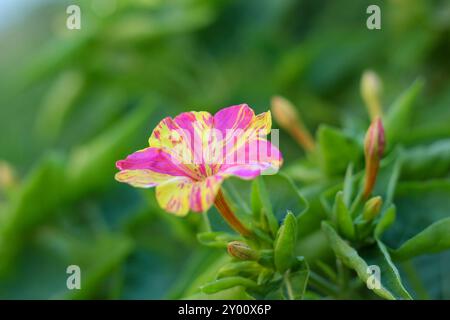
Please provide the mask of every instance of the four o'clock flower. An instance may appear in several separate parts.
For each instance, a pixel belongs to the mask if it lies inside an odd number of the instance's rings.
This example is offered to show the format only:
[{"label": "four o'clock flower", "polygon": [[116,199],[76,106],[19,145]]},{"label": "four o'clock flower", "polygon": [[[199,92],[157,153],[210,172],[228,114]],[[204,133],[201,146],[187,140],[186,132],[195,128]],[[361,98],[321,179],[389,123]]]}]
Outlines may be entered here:
[{"label": "four o'clock flower", "polygon": [[181,216],[186,215],[190,210],[196,212],[205,212],[214,204],[225,219],[235,230],[244,235],[251,234],[239,221],[229,207],[221,191],[221,185],[226,178],[233,176],[248,180],[263,174],[275,174],[282,164],[282,157],[279,149],[265,138],[271,129],[271,113],[267,112],[257,115],[246,103],[222,109],[213,116],[207,112],[185,112],[174,118],[167,117],[157,125],[149,139],[149,146],[130,155],[126,159],[117,161],[116,166],[121,171],[116,174],[116,179],[136,187],[156,187],[156,198],[159,205],[167,211]]}]

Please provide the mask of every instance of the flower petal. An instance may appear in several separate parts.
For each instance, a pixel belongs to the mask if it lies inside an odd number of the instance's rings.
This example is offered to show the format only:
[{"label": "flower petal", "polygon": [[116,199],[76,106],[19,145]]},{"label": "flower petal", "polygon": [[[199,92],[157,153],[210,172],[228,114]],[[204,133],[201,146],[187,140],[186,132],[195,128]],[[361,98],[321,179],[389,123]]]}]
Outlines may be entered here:
[{"label": "flower petal", "polygon": [[271,130],[272,122],[271,112],[269,111],[260,114],[254,117],[249,126],[250,127],[246,130],[247,136],[251,136],[255,134],[258,136],[265,136],[269,134]]},{"label": "flower petal", "polygon": [[214,127],[220,131],[224,138],[228,134],[239,129],[246,130],[249,126],[253,119],[255,115],[252,109],[246,104],[241,104],[222,109],[214,115]]},{"label": "flower petal", "polygon": [[146,188],[153,187],[160,184],[165,182],[173,178],[173,176],[161,173],[156,172],[148,169],[139,169],[135,170],[123,170],[115,174],[115,179],[120,182],[127,183],[135,187],[139,187]]},{"label": "flower petal", "polygon": [[263,174],[273,174],[277,172],[281,166],[283,161],[279,149],[270,142],[264,139],[255,139],[257,140],[248,141],[242,146],[236,150],[230,153],[227,153],[225,164],[220,168],[219,173],[221,175],[234,175],[244,179],[252,179]]},{"label": "flower petal", "polygon": [[216,146],[218,142],[218,138],[213,127],[214,119],[212,115],[207,112],[185,112],[176,117],[174,120],[181,130],[185,142],[186,140],[191,158],[189,162],[191,170],[194,170],[199,176],[204,177],[213,174],[213,170],[208,164],[214,162],[210,159],[214,156],[215,145]]},{"label": "flower petal", "polygon": [[120,160],[116,162],[117,168],[121,170],[130,170],[147,169],[157,173],[166,174],[172,176],[183,176],[195,179],[195,176],[188,167],[181,163],[177,163],[178,160],[163,150],[155,148],[147,148],[138,151],[130,155],[124,160]]},{"label": "flower petal", "polygon": [[205,163],[214,163],[209,159],[214,156],[215,145],[217,145],[217,138],[213,128],[214,118],[209,112],[184,112],[173,119],[167,118],[160,122],[153,132],[149,140],[150,146],[160,148],[185,165],[193,174],[198,179],[213,174],[213,169]]},{"label": "flower petal", "polygon": [[192,180],[180,177],[170,180],[165,183],[161,184],[156,187],[156,198],[158,203],[162,208],[168,212],[172,213],[179,216],[185,216],[189,211],[189,199],[193,185]]},{"label": "flower petal", "polygon": [[214,175],[216,176],[211,176],[202,181],[194,183],[191,191],[190,200],[190,206],[193,211],[199,212],[203,212],[208,210],[213,204],[216,196],[220,188],[223,181],[223,177],[219,175]]}]

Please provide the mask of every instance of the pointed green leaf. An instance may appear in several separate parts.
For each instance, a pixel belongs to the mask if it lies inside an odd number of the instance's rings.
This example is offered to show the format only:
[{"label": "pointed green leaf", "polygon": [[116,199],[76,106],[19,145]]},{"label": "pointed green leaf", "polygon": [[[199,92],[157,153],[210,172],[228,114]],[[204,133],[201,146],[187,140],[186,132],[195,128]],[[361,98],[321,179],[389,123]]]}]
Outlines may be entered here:
[{"label": "pointed green leaf", "polygon": [[254,298],[245,291],[246,288],[242,286],[236,286],[231,288],[227,289],[211,294],[207,294],[202,292],[189,296],[183,299],[190,300],[254,300]]},{"label": "pointed green leaf", "polygon": [[323,221],[322,229],[325,233],[333,250],[338,258],[348,267],[354,269],[357,273],[358,277],[365,283],[370,279],[369,265],[377,265],[381,270],[381,285],[379,288],[375,287],[372,291],[381,297],[392,300],[399,299],[412,299],[403,286],[397,270],[393,264],[386,249],[380,241],[366,249],[361,254],[349,245],[346,241],[341,238],[329,223]]},{"label": "pointed green leaf", "polygon": [[355,235],[355,231],[352,219],[349,211],[344,202],[343,196],[343,192],[339,191],[336,195],[333,210],[333,216],[336,220],[336,224],[340,233],[345,237],[350,240],[354,239]]},{"label": "pointed green leaf", "polygon": [[403,165],[401,174],[402,178],[415,179],[419,179],[437,177],[444,175],[450,171],[450,139],[444,139],[425,146],[419,146],[403,152],[402,157],[405,160]]},{"label": "pointed green leaf", "polygon": [[426,254],[436,253],[450,248],[450,218],[445,218],[431,225],[421,232],[404,243],[397,249],[392,252],[392,254],[395,260],[404,260],[412,258],[419,255]]},{"label": "pointed green leaf", "polygon": [[411,120],[413,113],[413,107],[418,95],[422,91],[424,84],[424,80],[418,79],[393,103],[389,109],[385,119],[385,124],[387,139],[387,143],[391,146],[402,140],[402,138],[406,136],[411,129]]},{"label": "pointed green leaf", "polygon": [[394,222],[396,217],[396,209],[394,205],[391,205],[382,215],[377,223],[376,227],[375,228],[375,236],[379,238]]},{"label": "pointed green leaf", "polygon": [[252,196],[251,194],[252,202],[252,209],[255,216],[260,218],[263,225],[267,224],[267,226],[273,236],[275,236],[278,230],[278,222],[273,212],[272,207],[268,193],[263,179],[261,177],[254,180],[252,188]]},{"label": "pointed green leaf", "polygon": [[207,294],[211,294],[216,293],[223,290],[238,286],[242,286],[248,288],[254,289],[258,287],[257,283],[254,281],[243,277],[237,276],[229,277],[219,279],[209,283],[201,287],[201,291]]},{"label": "pointed green leaf", "polygon": [[289,299],[298,300],[303,299],[304,295],[307,285],[309,277],[309,268],[308,264],[304,261],[303,257],[297,257],[297,262],[293,269],[286,272],[284,276],[283,287],[284,295]]},{"label": "pointed green leaf", "polygon": [[350,163],[357,163],[360,159],[362,155],[362,150],[357,140],[338,129],[323,125],[319,127],[317,135],[319,157],[322,168],[327,175],[331,176],[343,173]]},{"label": "pointed green leaf", "polygon": [[220,248],[226,248],[229,242],[235,240],[237,240],[237,236],[226,232],[203,232],[198,234],[197,233],[197,238],[200,243],[204,245],[209,247]]},{"label": "pointed green leaf", "polygon": [[239,275],[242,276],[251,276],[259,274],[263,269],[261,265],[254,261],[233,261],[220,268],[217,275],[218,278],[222,278],[227,277]]},{"label": "pointed green leaf", "polygon": [[350,207],[353,193],[353,165],[354,164],[350,163],[347,168],[344,180],[343,193],[343,198],[344,204],[348,207]]}]

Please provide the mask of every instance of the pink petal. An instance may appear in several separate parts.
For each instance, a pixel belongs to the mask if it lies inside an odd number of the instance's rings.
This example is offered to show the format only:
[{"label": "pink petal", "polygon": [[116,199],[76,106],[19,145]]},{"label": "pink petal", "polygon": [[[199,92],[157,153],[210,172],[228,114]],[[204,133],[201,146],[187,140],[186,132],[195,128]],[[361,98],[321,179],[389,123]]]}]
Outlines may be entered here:
[{"label": "pink petal", "polygon": [[252,179],[263,174],[273,174],[277,172],[281,166],[283,161],[279,149],[270,142],[264,139],[255,139],[257,140],[248,141],[242,146],[227,153],[224,165],[222,165],[219,171],[219,174],[224,175],[234,175],[242,178],[243,179]]},{"label": "pink petal", "polygon": [[227,132],[234,131],[239,129],[244,130],[249,126],[255,115],[252,109],[246,104],[242,104],[224,108],[217,112],[214,116],[214,127],[220,131],[225,138]]},{"label": "pink petal", "polygon": [[195,179],[195,175],[183,163],[177,163],[177,159],[166,152],[156,148],[145,148],[147,149],[140,150],[130,155],[124,160],[120,160],[116,162],[117,168],[121,170],[130,170],[147,169],[157,173],[160,173],[172,176],[183,176]]}]

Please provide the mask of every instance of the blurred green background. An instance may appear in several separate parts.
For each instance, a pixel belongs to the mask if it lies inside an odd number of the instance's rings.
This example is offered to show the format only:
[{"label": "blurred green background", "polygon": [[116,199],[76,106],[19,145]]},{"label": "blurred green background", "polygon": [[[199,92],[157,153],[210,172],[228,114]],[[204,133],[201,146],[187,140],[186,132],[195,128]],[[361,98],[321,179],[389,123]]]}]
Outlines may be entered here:
[{"label": "blurred green background", "polygon": [[[366,128],[369,121],[358,90],[361,73],[368,68],[376,70],[384,82],[383,104],[388,104],[418,77],[425,79],[425,91],[420,97],[412,129],[404,145],[425,143],[450,136],[450,1],[424,0],[359,1],[291,0],[158,0],[22,1],[2,0],[0,6],[0,298],[83,298],[146,299],[179,298],[190,294],[206,273],[205,266],[215,263],[224,252],[201,248],[194,235],[202,228],[202,218],[194,213],[184,218],[173,217],[157,208],[152,190],[138,190],[114,181],[115,161],[146,145],[152,129],[164,117],[192,110],[216,111],[222,107],[246,102],[258,112],[268,110],[271,96],[281,94],[297,105],[307,125],[313,130],[321,123],[357,129]],[[287,134],[282,131],[280,146],[288,165],[304,153]],[[66,287],[66,267],[72,264],[81,266],[83,290],[68,291]],[[425,280],[432,284],[431,298],[449,298],[450,277]],[[382,30],[368,30],[366,9],[372,3],[381,7]],[[66,9],[72,3],[81,7],[81,30],[68,30]],[[440,256],[443,270],[448,267],[449,254]],[[216,219],[217,228],[226,228],[222,220]],[[449,208],[448,193],[441,197]]]}]

